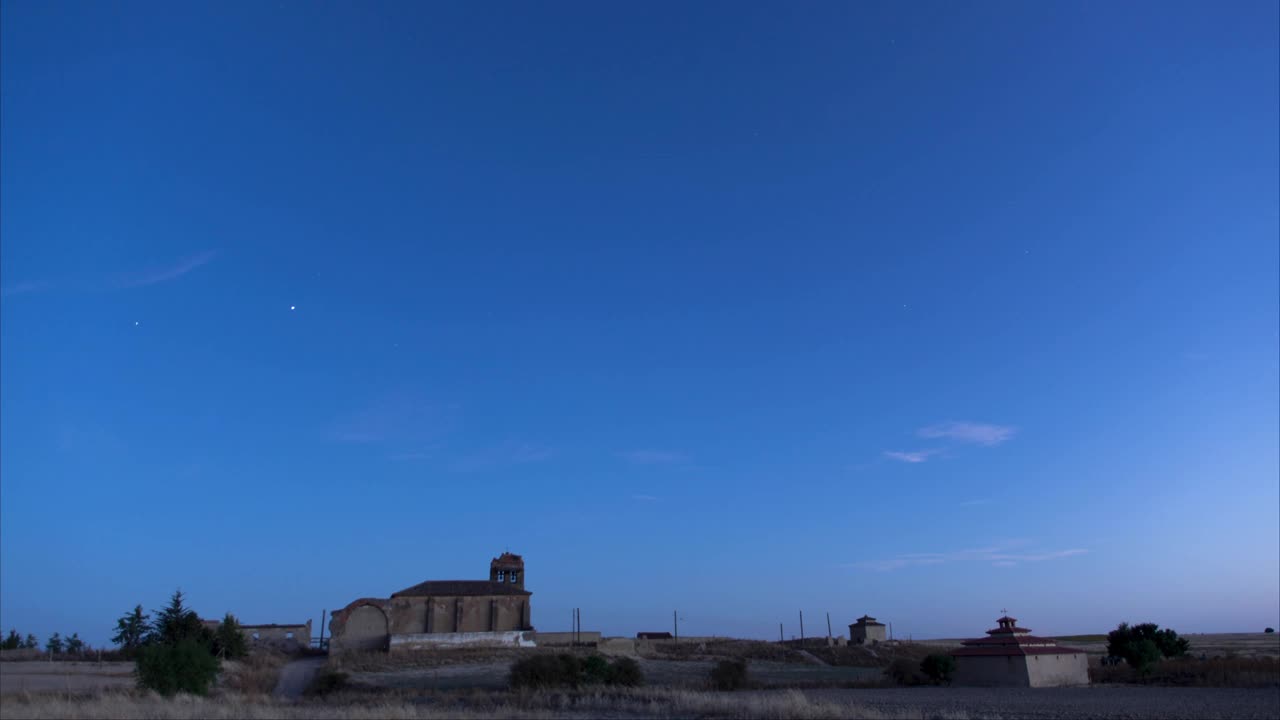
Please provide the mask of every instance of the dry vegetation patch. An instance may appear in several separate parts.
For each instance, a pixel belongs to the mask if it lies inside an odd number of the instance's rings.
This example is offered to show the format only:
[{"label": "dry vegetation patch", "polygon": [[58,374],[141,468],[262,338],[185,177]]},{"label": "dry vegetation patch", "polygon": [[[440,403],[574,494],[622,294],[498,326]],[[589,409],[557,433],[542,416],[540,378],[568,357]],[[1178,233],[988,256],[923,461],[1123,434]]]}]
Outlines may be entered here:
[{"label": "dry vegetation patch", "polygon": [[1221,657],[1202,660],[1191,657],[1164,660],[1156,663],[1149,672],[1144,674],[1126,665],[1112,666],[1090,665],[1089,672],[1091,682],[1101,684],[1136,684],[1193,687],[1250,688],[1280,688],[1280,659],[1268,656],[1251,657]]}]

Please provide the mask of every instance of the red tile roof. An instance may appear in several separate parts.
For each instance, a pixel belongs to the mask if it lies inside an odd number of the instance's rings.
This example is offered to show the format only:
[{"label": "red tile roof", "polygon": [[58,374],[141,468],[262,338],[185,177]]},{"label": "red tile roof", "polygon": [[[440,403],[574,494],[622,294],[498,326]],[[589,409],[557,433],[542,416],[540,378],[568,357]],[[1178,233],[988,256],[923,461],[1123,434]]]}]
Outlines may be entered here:
[{"label": "red tile roof", "polygon": [[963,647],[949,653],[955,657],[1000,656],[1019,656],[1049,654],[1081,654],[1086,651],[1058,645],[1054,639],[1030,635],[1030,630],[1016,626],[1016,620],[1006,615],[997,620],[1000,627],[987,631],[988,637],[968,640],[962,642]]},{"label": "red tile roof", "polygon": [[1049,654],[1084,654],[1084,650],[1054,645],[1045,646],[1000,645],[1002,646],[965,647],[953,651],[949,654],[955,657],[997,656],[1019,656]]},{"label": "red tile roof", "polygon": [[512,584],[487,581],[454,580],[450,581],[426,581],[402,590],[392,594],[392,598],[407,596],[477,596],[500,595],[519,595],[530,596],[531,592],[523,590]]}]

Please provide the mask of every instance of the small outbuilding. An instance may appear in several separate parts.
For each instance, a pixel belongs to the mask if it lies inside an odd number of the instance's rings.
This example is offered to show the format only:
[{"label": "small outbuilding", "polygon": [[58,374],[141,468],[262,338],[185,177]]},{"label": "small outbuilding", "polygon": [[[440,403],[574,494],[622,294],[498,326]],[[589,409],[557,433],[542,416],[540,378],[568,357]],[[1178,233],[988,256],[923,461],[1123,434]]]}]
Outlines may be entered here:
[{"label": "small outbuilding", "polygon": [[874,618],[865,614],[854,623],[849,625],[850,643],[860,645],[873,644],[886,641],[885,624],[879,622]]},{"label": "small outbuilding", "polygon": [[1085,651],[1058,645],[1054,639],[1033,636],[1028,629],[1017,627],[1016,619],[1005,615],[997,620],[998,627],[987,631],[988,637],[963,641],[961,648],[952,652],[957,665],[951,681],[958,685],[983,686],[1043,687],[1081,686],[1089,684],[1087,658]]}]

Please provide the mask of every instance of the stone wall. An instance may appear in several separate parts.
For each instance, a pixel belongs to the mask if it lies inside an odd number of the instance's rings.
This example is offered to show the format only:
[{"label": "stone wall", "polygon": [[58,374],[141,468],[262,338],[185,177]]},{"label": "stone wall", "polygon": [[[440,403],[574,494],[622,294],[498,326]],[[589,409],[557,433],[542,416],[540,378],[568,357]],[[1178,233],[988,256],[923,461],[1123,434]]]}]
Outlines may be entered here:
[{"label": "stone wall", "polygon": [[531,631],[506,631],[500,632],[421,633],[403,634],[392,634],[389,639],[389,648],[392,653],[402,653],[422,650],[443,649],[462,647],[535,647],[535,633]]},{"label": "stone wall", "polygon": [[400,635],[532,631],[530,600],[529,596],[501,595],[495,596],[400,597],[389,599],[363,598],[334,613],[330,626],[330,653],[347,650],[373,650],[390,648],[390,637]]},{"label": "stone wall", "polygon": [[1087,655],[1083,653],[1069,653],[1067,654],[1040,654],[1028,656],[1027,662],[1030,687],[1062,687],[1089,685]]},{"label": "stone wall", "polygon": [[304,624],[298,625],[242,625],[241,629],[250,648],[257,646],[268,647],[289,652],[296,652],[310,647],[311,641],[311,619]]},{"label": "stone wall", "polygon": [[1030,685],[1027,666],[1024,656],[1019,655],[1011,656],[964,656],[956,658],[957,668],[952,677],[953,684],[958,685],[986,687],[1010,686],[1015,687],[1026,687]]},{"label": "stone wall", "polygon": [[[575,640],[575,632],[537,632],[536,641],[539,646],[571,646]],[[601,633],[597,631],[581,631],[576,634],[577,642],[593,646],[598,645],[601,641]]]}]

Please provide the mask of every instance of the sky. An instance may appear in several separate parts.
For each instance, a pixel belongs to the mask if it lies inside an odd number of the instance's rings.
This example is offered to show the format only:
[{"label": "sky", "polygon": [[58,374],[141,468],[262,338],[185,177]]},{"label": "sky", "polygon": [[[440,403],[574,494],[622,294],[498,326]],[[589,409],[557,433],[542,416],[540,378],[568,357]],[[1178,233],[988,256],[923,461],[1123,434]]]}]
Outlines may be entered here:
[{"label": "sky", "polygon": [[78,634],[98,646],[131,607],[160,608],[176,587],[204,617],[233,613],[246,623],[297,622],[430,579],[482,579],[504,549],[524,555],[535,628],[567,631],[575,607],[585,629],[620,635],[670,628],[676,611],[681,634],[756,637],[821,633],[870,613],[907,637],[979,636],[1005,608],[1039,634],[1104,632],[1122,621],[1152,621],[1186,632],[1259,631],[1280,622],[1280,13],[1275,2],[978,3],[40,2],[12,0],[0,9],[0,632]]}]

